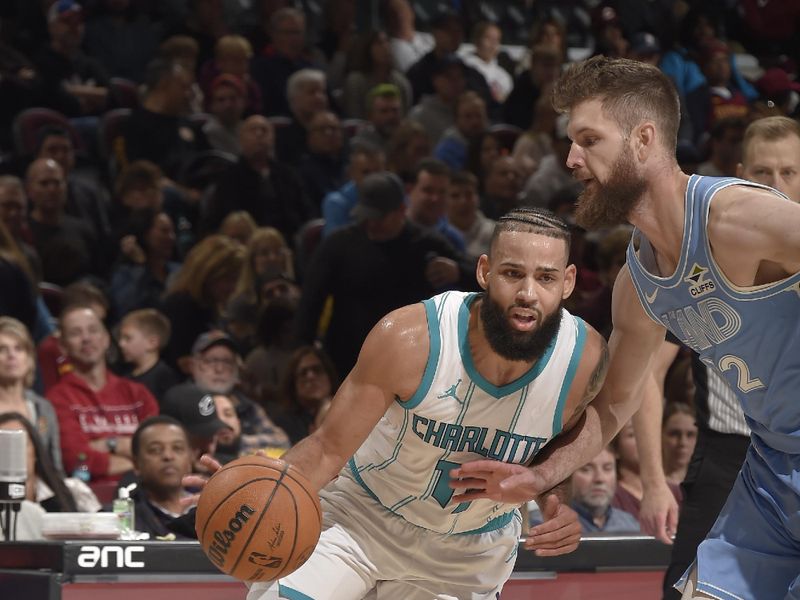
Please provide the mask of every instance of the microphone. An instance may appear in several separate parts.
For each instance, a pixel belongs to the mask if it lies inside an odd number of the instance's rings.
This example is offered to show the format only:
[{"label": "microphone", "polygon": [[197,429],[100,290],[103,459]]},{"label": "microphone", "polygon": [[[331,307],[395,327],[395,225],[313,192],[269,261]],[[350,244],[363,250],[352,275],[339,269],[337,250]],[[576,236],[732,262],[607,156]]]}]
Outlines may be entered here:
[{"label": "microphone", "polygon": [[28,472],[27,467],[27,433],[22,430],[0,430],[0,504],[19,504],[25,497]]}]

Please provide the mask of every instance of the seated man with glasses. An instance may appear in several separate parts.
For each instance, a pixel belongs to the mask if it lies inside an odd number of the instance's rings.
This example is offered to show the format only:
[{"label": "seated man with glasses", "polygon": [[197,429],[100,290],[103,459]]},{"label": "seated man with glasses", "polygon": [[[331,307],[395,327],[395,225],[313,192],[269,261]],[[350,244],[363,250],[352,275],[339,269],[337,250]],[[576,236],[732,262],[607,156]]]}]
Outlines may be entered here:
[{"label": "seated man with glasses", "polygon": [[285,449],[289,447],[289,439],[283,430],[276,426],[266,413],[263,408],[247,397],[237,388],[240,378],[241,357],[233,338],[221,331],[210,331],[199,335],[192,348],[191,380],[200,388],[212,394],[226,394],[235,405],[236,412],[241,423],[241,451],[244,453],[276,448]]}]

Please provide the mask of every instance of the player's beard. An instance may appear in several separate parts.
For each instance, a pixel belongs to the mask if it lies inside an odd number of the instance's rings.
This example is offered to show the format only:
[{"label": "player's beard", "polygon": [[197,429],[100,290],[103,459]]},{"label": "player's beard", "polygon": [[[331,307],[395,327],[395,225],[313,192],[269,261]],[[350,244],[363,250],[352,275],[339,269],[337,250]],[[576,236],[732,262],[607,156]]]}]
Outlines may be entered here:
[{"label": "player's beard", "polygon": [[487,340],[492,350],[506,360],[532,362],[539,359],[544,353],[558,333],[561,319],[561,306],[550,315],[545,316],[537,309],[522,303],[514,305],[537,311],[538,326],[531,331],[519,331],[514,329],[509,322],[507,311],[491,298],[488,291],[483,294],[479,313]]},{"label": "player's beard", "polygon": [[630,214],[636,207],[647,188],[646,180],[637,174],[631,148],[626,144],[612,167],[608,180],[604,184],[595,179],[584,189],[578,199],[575,214],[576,222],[585,229],[591,230],[614,226],[627,222]]}]

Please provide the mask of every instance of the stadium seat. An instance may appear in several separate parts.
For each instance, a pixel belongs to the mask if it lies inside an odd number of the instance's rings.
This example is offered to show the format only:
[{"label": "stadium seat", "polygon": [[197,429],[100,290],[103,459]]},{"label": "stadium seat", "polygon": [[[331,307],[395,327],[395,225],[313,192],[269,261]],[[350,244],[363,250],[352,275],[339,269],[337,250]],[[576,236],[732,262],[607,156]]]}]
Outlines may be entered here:
[{"label": "stadium seat", "polygon": [[298,231],[295,236],[296,262],[296,268],[298,272],[298,279],[301,279],[307,268],[316,249],[322,240],[322,234],[325,221],[322,217],[307,221]]},{"label": "stadium seat", "polygon": [[126,161],[124,142],[124,127],[132,112],[131,108],[117,108],[107,112],[101,117],[98,132],[98,147],[101,160],[108,165],[108,179],[113,182]]},{"label": "stadium seat", "polygon": [[136,83],[127,79],[116,77],[110,79],[109,89],[112,105],[117,108],[125,108],[132,109],[139,106],[139,91]]},{"label": "stadium seat", "polygon": [[29,157],[35,154],[38,134],[41,129],[48,126],[56,126],[67,130],[77,151],[83,151],[83,144],[77,130],[64,115],[52,109],[40,107],[35,107],[24,110],[17,115],[12,124],[12,131],[16,153],[20,156]]},{"label": "stadium seat", "polygon": [[368,122],[362,119],[352,118],[342,121],[342,126],[344,134],[346,139],[350,139],[356,135]]}]

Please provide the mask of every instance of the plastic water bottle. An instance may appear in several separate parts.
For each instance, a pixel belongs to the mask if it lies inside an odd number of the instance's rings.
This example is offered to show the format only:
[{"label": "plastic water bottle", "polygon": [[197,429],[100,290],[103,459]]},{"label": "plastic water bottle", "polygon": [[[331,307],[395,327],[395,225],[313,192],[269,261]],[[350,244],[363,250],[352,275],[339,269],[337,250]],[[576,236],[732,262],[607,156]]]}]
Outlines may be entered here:
[{"label": "plastic water bottle", "polygon": [[91,479],[91,474],[87,462],[87,458],[85,453],[80,453],[78,456],[78,461],[71,476],[82,481],[88,484]]},{"label": "plastic water bottle", "polygon": [[120,539],[125,540],[130,540],[135,539],[135,515],[134,502],[130,495],[131,491],[136,487],[136,483],[126,487],[121,487],[118,491],[118,496],[113,502],[112,509],[119,519]]}]

